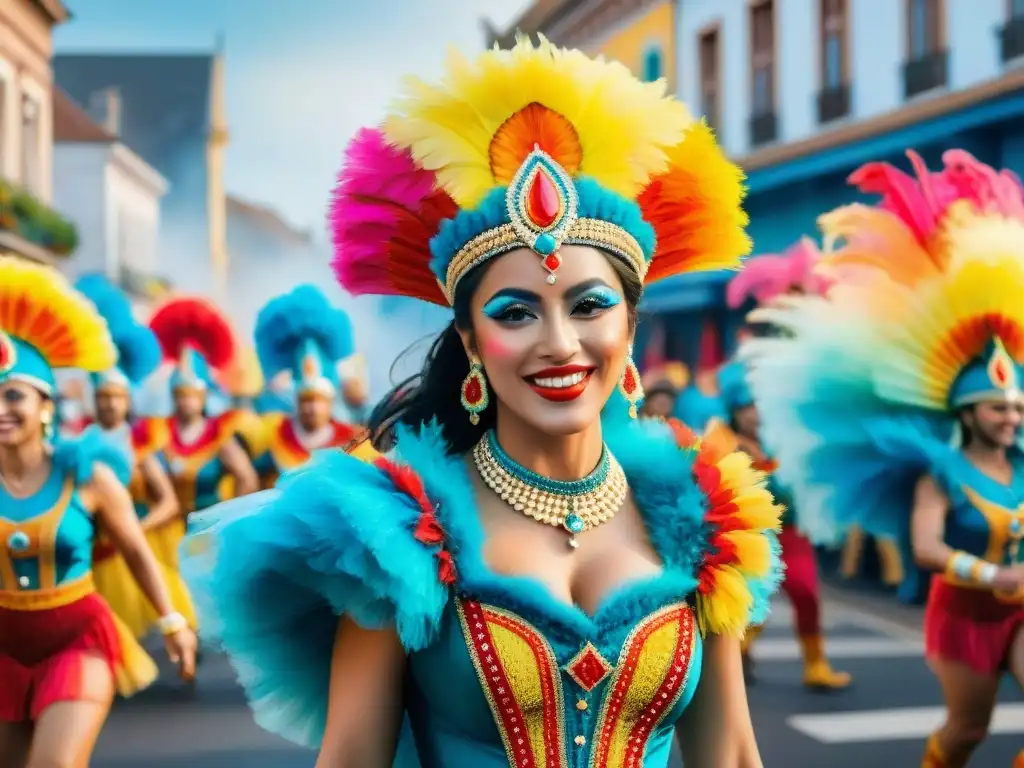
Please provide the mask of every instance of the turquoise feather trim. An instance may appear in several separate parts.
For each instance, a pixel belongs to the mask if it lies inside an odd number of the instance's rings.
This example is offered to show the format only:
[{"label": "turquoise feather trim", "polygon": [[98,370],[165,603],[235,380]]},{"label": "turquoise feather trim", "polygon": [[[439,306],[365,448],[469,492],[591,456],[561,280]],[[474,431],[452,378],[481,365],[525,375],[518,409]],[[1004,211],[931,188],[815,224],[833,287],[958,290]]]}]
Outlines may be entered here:
[{"label": "turquoise feather trim", "polygon": [[[499,187],[492,190],[476,208],[459,212],[454,218],[443,221],[437,234],[431,239],[430,248],[432,256],[430,266],[437,279],[444,283],[450,261],[467,243],[485,232],[510,222],[505,199],[506,187]],[[638,204],[604,188],[594,180],[583,177],[574,180],[578,201],[578,217],[598,219],[620,227],[636,238],[647,262],[653,257],[656,242],[653,227],[643,220]],[[514,244],[505,249],[520,248],[522,244]],[[502,252],[487,255],[490,259]]]},{"label": "turquoise feather trim", "polygon": [[96,464],[103,464],[113,471],[120,482],[125,485],[129,483],[133,468],[133,458],[129,449],[124,446],[120,440],[99,430],[89,429],[76,438],[59,438],[54,445],[53,461],[54,467],[62,473],[73,475],[76,485],[80,486],[91,482]]},{"label": "turquoise feather trim", "polygon": [[197,530],[183,544],[182,573],[194,593],[204,632],[228,652],[260,726],[307,747],[320,744],[325,725],[330,659],[339,615],[346,614],[363,627],[377,629],[394,626],[403,645],[411,652],[424,647],[435,638],[449,591],[437,579],[437,565],[432,550],[412,538],[419,509],[411,499],[397,492],[380,470],[338,451],[319,452],[308,464],[282,478],[277,490],[248,497],[216,507],[199,517]]},{"label": "turquoise feather trim", "polygon": [[[393,627],[409,653],[427,647],[438,635],[450,592],[439,580],[434,550],[413,538],[420,509],[409,496],[399,493],[379,468],[329,450],[282,478],[277,489],[223,504],[197,516],[182,550],[182,572],[192,589],[206,637],[218,642],[229,654],[260,725],[297,743],[314,746],[320,742],[325,724],[330,662],[338,616],[345,613],[365,628]],[[617,652],[641,610],[652,611],[668,602],[693,596],[711,532],[704,520],[709,502],[692,478],[695,451],[679,448],[665,424],[615,421],[605,427],[607,444],[626,470],[653,542],[664,562],[664,574],[624,585],[603,601],[594,616],[554,598],[540,582],[526,577],[494,574],[483,559],[485,533],[475,511],[474,488],[464,456],[450,456],[436,423],[417,430],[399,427],[394,461],[410,466],[421,480],[456,561],[458,591],[525,616],[554,645],[578,648],[581,637],[593,637],[608,654]],[[754,620],[764,619],[775,583],[769,578],[750,585],[755,595]]]}]

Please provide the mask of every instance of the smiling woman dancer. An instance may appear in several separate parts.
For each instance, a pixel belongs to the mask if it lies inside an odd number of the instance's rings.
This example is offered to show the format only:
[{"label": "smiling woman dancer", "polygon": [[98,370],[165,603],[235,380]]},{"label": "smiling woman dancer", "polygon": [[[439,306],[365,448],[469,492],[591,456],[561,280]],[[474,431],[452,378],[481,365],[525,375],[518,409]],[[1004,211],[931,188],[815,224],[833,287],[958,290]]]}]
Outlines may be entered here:
[{"label": "smiling woman dancer", "polygon": [[105,324],[94,308],[55,271],[8,257],[0,259],[0,689],[0,766],[85,766],[116,691],[127,695],[154,680],[156,668],[95,590],[91,573],[93,538],[96,527],[101,525],[120,550],[138,584],[158,611],[169,654],[187,676],[193,670],[195,639],[182,616],[173,612],[156,560],[147,546],[129,496],[113,466],[128,479],[128,455],[94,433],[75,441],[58,441],[52,452],[47,446],[54,427],[54,367],[101,371],[114,366],[115,350]]},{"label": "smiling woman dancer", "polygon": [[[237,665],[261,725],[321,749],[319,765],[390,766],[406,711],[421,766],[666,766],[676,726],[688,768],[754,768],[761,765],[745,696],[738,641],[749,624],[762,618],[778,578],[775,542],[779,513],[747,458],[710,435],[699,445],[680,446],[665,423],[634,420],[640,380],[629,356],[642,284],[692,269],[734,267],[747,250],[739,171],[723,157],[710,132],[656,84],[640,84],[623,66],[520,40],[514,50],[485,52],[476,63],[452,55],[448,80],[437,86],[417,82],[380,131],[363,131],[349,148],[332,212],[338,277],[351,292],[412,296],[454,308],[455,319],[435,343],[422,375],[386,399],[370,420],[376,436],[397,433],[396,454],[370,464],[334,451],[283,477],[275,491],[211,514],[211,527],[194,541],[194,585],[220,621],[221,639]],[[605,403],[617,413],[602,425]]]},{"label": "smiling woman dancer", "polygon": [[920,158],[911,154],[916,180],[884,163],[868,164],[851,178],[861,191],[883,195],[879,207],[850,206],[822,217],[827,240],[846,238],[830,255],[829,266],[844,272],[826,300],[793,298],[780,308],[758,311],[759,318],[785,328],[792,337],[750,341],[751,380],[766,429],[794,492],[803,528],[825,542],[854,522],[870,534],[910,538],[917,563],[935,573],[925,615],[925,654],[943,689],[947,710],[946,723],[928,740],[924,768],[962,768],[986,734],[1005,669],[1024,686],[1024,571],[1018,546],[1024,534],[1024,456],[1020,453],[1024,340],[1024,190],[1012,173],[998,173],[961,151],[949,151],[942,173],[929,173]]}]

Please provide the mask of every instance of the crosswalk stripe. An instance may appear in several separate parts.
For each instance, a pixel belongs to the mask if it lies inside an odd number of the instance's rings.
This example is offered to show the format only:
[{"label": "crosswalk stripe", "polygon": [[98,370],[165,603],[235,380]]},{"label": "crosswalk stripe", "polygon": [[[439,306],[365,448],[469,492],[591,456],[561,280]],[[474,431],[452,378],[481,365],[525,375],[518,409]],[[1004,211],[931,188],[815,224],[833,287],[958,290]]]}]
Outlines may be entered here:
[{"label": "crosswalk stripe", "polygon": [[[941,707],[919,707],[790,716],[786,722],[793,729],[821,743],[834,744],[877,742],[896,740],[924,739],[941,725],[945,716],[945,709]],[[990,733],[994,735],[1024,734],[1024,703],[1002,703],[997,705],[990,727]]]},{"label": "crosswalk stripe", "polygon": [[[825,647],[828,658],[833,659],[889,658],[918,657],[923,656],[923,645],[903,640],[882,637],[834,638],[826,637]],[[753,644],[751,654],[754,661],[789,661],[801,659],[803,654],[797,641],[790,639],[758,638]]]}]

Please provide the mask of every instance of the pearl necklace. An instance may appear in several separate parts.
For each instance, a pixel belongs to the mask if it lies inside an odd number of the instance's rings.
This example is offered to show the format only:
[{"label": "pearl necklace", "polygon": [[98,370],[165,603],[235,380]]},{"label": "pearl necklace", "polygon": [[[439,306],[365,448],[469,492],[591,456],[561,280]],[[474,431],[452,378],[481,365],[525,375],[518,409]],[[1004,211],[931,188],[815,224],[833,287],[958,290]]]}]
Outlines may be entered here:
[{"label": "pearl necklace", "polygon": [[576,481],[559,481],[544,477],[520,465],[507,455],[498,443],[492,430],[474,447],[473,456],[478,472],[488,487],[508,505],[541,523],[562,528],[571,535],[567,544],[573,548],[578,547],[577,536],[611,519],[624,502],[629,490],[625,472],[604,445],[598,467],[588,476]]}]

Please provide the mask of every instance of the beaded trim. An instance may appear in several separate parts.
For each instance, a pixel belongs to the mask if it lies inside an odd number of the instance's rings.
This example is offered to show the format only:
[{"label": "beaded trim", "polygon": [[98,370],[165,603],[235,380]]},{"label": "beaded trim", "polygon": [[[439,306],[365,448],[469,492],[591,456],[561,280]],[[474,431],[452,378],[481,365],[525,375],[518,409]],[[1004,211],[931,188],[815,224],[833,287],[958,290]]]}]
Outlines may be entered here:
[{"label": "beaded trim", "polygon": [[[460,279],[472,269],[490,259],[519,248],[533,248],[532,244],[523,240],[511,223],[506,223],[482,233],[465,244],[450,261],[442,288],[449,302],[453,304],[455,290]],[[636,271],[641,281],[645,278],[648,265],[639,242],[627,230],[604,220],[589,218],[580,218],[575,220],[562,239],[561,244],[586,245],[604,250],[621,259]]]},{"label": "beaded trim", "polygon": [[605,445],[597,468],[587,477],[574,481],[559,481],[544,477],[518,464],[503,451],[492,429],[474,448],[473,455],[477,469],[485,483],[508,505],[542,523],[563,528],[571,535],[569,545],[575,548],[578,544],[576,536],[611,519],[622,505],[629,491],[627,479],[622,469]]}]

